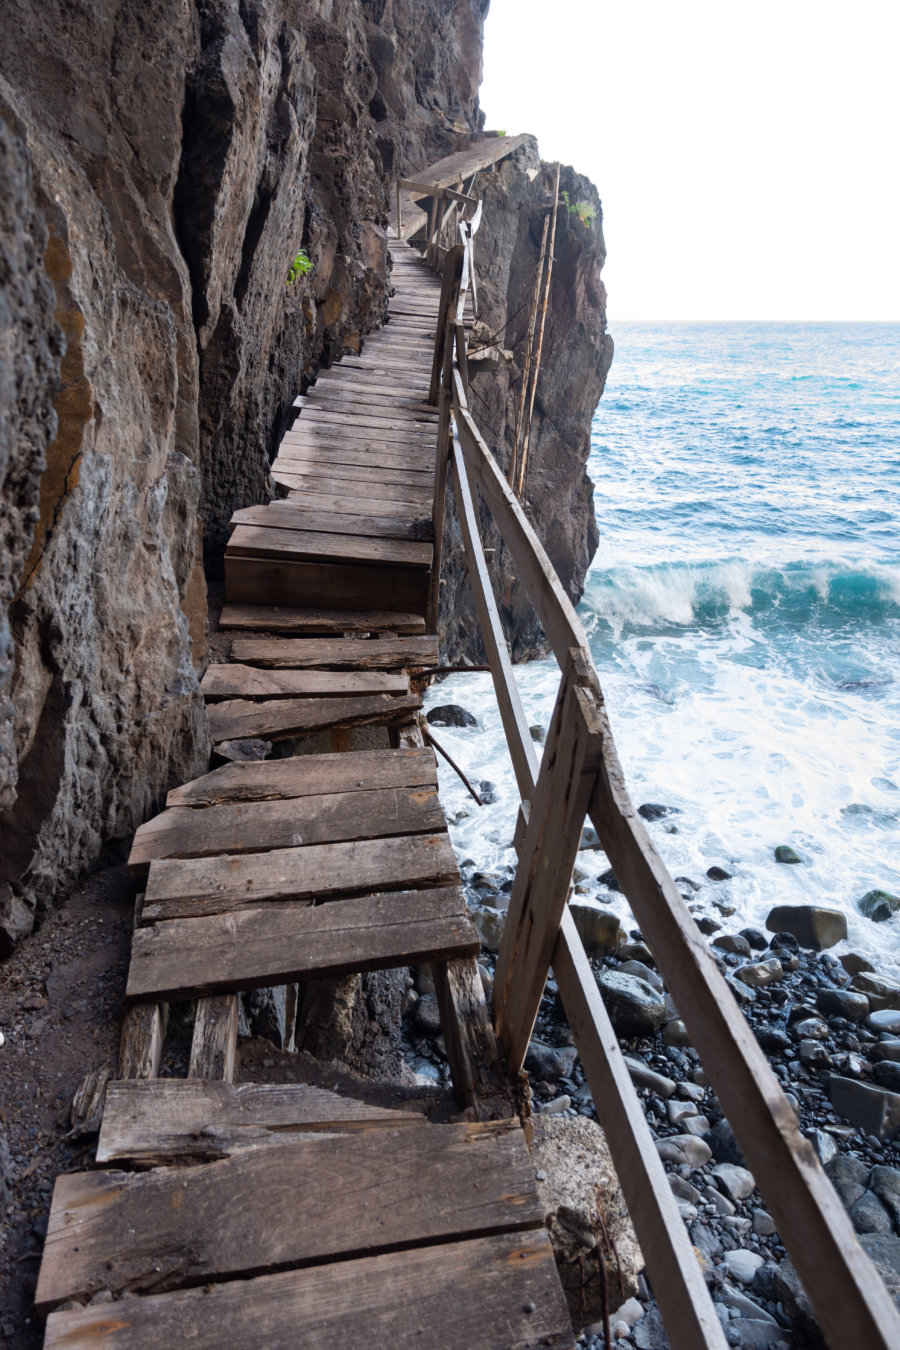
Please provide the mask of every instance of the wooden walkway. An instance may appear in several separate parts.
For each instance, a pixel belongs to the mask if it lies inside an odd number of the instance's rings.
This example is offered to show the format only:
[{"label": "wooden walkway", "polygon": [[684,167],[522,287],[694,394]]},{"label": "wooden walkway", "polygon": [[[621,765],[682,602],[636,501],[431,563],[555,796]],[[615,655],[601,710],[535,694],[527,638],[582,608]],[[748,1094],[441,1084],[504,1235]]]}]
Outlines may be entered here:
[{"label": "wooden walkway", "polygon": [[[572,1336],[523,1134],[503,1077],[477,967],[478,937],[469,920],[437,790],[434,758],[418,731],[415,671],[437,665],[437,640],[425,632],[432,573],[436,411],[426,403],[441,285],[405,244],[397,243],[390,324],[367,340],[363,354],[321,374],[281,446],[273,471],[287,498],[236,512],[226,558],[227,603],[221,625],[233,632],[231,663],[211,667],[202,681],[221,767],[169,793],[166,809],[137,832],[129,866],[147,884],[136,920],[118,1079],[107,1088],[95,1171],[64,1175],[56,1184],[35,1302],[48,1317],[46,1347],[255,1347],[502,1347],[571,1346]],[[235,1083],[239,991],[425,962],[432,965],[457,1098],[468,1110],[454,1123],[434,1125],[415,1112],[380,1109],[317,1087]],[[158,1079],[169,1001],[198,1000],[188,1078]],[[246,762],[247,744],[313,736],[318,752]]]}]

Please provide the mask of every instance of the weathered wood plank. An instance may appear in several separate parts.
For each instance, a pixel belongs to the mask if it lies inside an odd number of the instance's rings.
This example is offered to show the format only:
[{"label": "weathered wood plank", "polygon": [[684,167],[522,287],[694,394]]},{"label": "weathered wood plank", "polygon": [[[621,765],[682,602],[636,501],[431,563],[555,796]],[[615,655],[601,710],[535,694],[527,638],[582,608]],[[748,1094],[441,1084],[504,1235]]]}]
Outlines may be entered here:
[{"label": "weathered wood plank", "polygon": [[234,909],[271,903],[329,900],[338,896],[413,888],[458,882],[459,876],[454,854],[446,832],[441,833],[336,842],[244,855],[220,854],[207,859],[157,860],[151,865],[143,922],[226,913]]},{"label": "weathered wood plank", "polygon": [[302,438],[312,442],[332,442],[337,439],[344,445],[368,449],[375,456],[383,449],[389,452],[420,451],[427,449],[435,436],[431,426],[415,426],[387,431],[356,426],[346,418],[317,418],[307,412],[285,434],[294,438]]},{"label": "weathered wood plank", "polygon": [[225,564],[226,594],[230,603],[258,603],[264,600],[298,607],[304,604],[327,601],[332,608],[346,607],[355,611],[366,605],[383,609],[394,606],[404,613],[418,610],[423,613],[427,599],[428,573],[426,569],[357,563],[306,562],[249,556],[235,556],[226,552]]},{"label": "weathered wood plank", "polygon": [[226,914],[167,920],[138,930],[134,937],[127,989],[128,998],[197,998],[220,992],[290,984],[298,980],[407,965],[476,954],[481,942],[466,913],[464,898],[458,888],[441,887],[424,891],[384,892],[316,906],[268,906],[236,910]]},{"label": "weathered wood plank", "polygon": [[[305,484],[312,490],[340,494],[346,491],[352,491],[353,480],[343,478],[336,472],[308,469],[294,460],[283,460],[279,457],[273,466],[273,471],[277,467],[279,476],[292,479],[290,486],[296,485],[301,487]],[[432,490],[430,486],[421,486],[407,482],[371,483],[367,481],[353,496],[370,496],[374,502],[391,501],[401,501],[430,508],[432,499]],[[385,509],[379,505],[378,514],[385,514]]]},{"label": "weathered wood plank", "polygon": [[662,1310],[669,1339],[673,1345],[724,1350],[725,1339],[653,1139],[591,969],[570,913],[565,909],[553,958],[553,968],[569,1024],[572,1030],[637,1235]]},{"label": "weathered wood plank", "polygon": [[[228,603],[224,606],[219,623],[220,629],[296,633],[334,633],[342,635],[349,632],[367,633],[390,629],[401,635],[424,634],[424,618],[420,615],[382,610],[337,610]],[[411,529],[418,528],[417,522],[410,521]]]},{"label": "weathered wood plank", "polygon": [[382,467],[391,471],[433,472],[433,448],[427,445],[379,447],[374,448],[365,443],[353,442],[335,437],[317,437],[288,433],[279,445],[279,457],[285,459],[307,459],[356,467]]},{"label": "weathered wood plank", "polygon": [[320,496],[341,497],[347,492],[353,504],[353,513],[359,513],[360,498],[369,495],[378,505],[377,514],[392,514],[397,506],[404,505],[416,507],[423,518],[430,516],[432,501],[432,490],[403,484],[384,484],[368,483],[361,489],[354,490],[352,480],[342,479],[334,475],[323,476],[302,468],[294,460],[282,460],[278,457],[272,467],[272,475],[276,482],[292,490],[316,493]]},{"label": "weathered wood plank", "polygon": [[521,1069],[547,978],[585,820],[602,757],[603,724],[599,711],[599,692],[591,686],[592,671],[577,649],[573,649],[563,675],[530,811],[529,822],[511,894],[496,970],[492,999],[495,1027],[509,1067],[514,1071]]},{"label": "weathered wood plank", "polygon": [[217,1080],[230,1085],[233,1080],[237,1047],[239,1010],[237,995],[229,993],[213,997],[200,999],[197,1005],[188,1069],[188,1079]]},{"label": "weathered wood plank", "polygon": [[229,1345],[242,1350],[331,1350],[335,1345],[347,1350],[523,1350],[570,1350],[574,1342],[547,1232],[490,1237],[335,1263],[327,1266],[211,1285],[206,1288],[130,1299],[116,1305],[113,1317],[108,1306],[52,1314],[47,1325],[46,1350],[145,1350],[184,1345],[188,1327],[191,1350],[221,1350],[225,1329]]},{"label": "weathered wood plank", "polygon": [[[274,1147],[247,1151],[203,1167],[162,1169],[131,1174],[120,1172],[71,1174],[57,1179],[36,1296],[38,1309],[45,1312],[66,1299],[88,1295],[98,1290],[157,1289],[203,1283],[213,1276],[234,1276],[403,1245],[410,1247],[440,1239],[541,1227],[544,1213],[535,1193],[532,1168],[521,1130],[505,1122],[363,1132],[347,1136],[309,1136]],[[222,1223],[222,1214],[241,1215],[241,1223]]]},{"label": "weathered wood plank", "polygon": [[298,446],[289,442],[282,442],[278,457],[285,467],[292,463],[298,472],[306,471],[340,478],[361,485],[380,482],[393,486],[411,486],[430,491],[434,476],[433,455],[430,463],[424,458],[419,464],[396,467],[388,466],[381,455],[371,455],[365,463],[347,462],[340,453],[335,454],[317,447]]},{"label": "weathered wood plank", "polygon": [[329,793],[313,796],[218,805],[201,810],[178,806],[169,808],[137,829],[127,866],[132,874],[144,875],[153,859],[207,857],[222,853],[254,853],[312,844],[422,833],[435,833],[447,828],[435,787],[397,787]]},{"label": "weathered wood plank", "polygon": [[429,568],[433,551],[431,544],[409,540],[317,532],[305,529],[270,528],[265,526],[239,524],[234,528],[227,546],[227,556],[280,557],[287,554],[291,559],[335,562],[360,561],[374,567],[389,566],[402,566],[414,568]]},{"label": "weathered wood plank", "polygon": [[419,696],[393,696],[386,693],[350,698],[272,699],[259,701],[244,699],[231,699],[210,705],[208,709],[210,732],[213,742],[256,737],[267,739],[288,739],[314,731],[371,724],[387,725],[403,719],[422,705]]},{"label": "weathered wood plank", "polygon": [[[301,485],[300,480],[296,480],[296,485],[284,484],[288,488],[287,502],[299,504],[309,509],[332,512],[336,514],[363,514],[373,503],[351,493],[337,492],[323,492]],[[431,527],[431,508],[421,504],[380,500],[379,505],[379,516],[387,510],[391,515],[412,521],[426,522]]]},{"label": "weathered wood plank", "polygon": [[438,642],[434,636],[363,640],[351,638],[344,639],[236,638],[232,640],[232,657],[237,661],[278,667],[384,669],[394,669],[406,667],[426,667],[438,664]]},{"label": "weathered wood plank", "polygon": [[[350,759],[342,755],[322,754],[226,765],[170,791],[166,803],[167,807],[184,806],[204,807],[229,802],[245,802],[319,795],[323,793],[401,787],[437,786],[437,779],[433,753],[425,750],[359,751]],[[340,678],[326,674],[324,678]]]},{"label": "weathered wood plank", "polygon": [[391,516],[347,515],[338,516],[331,513],[313,511],[289,501],[271,503],[267,506],[243,508],[234,513],[231,520],[231,526],[245,525],[262,526],[271,530],[285,530],[306,529],[328,534],[349,534],[376,538],[413,540],[422,543],[431,543],[432,535],[430,524]]},{"label": "weathered wood plank", "polygon": [[409,694],[409,678],[405,674],[389,672],[336,672],[293,670],[266,670],[245,665],[228,663],[209,666],[201,682],[201,690],[208,701],[230,698],[271,698],[285,695],[330,698],[344,696],[362,696],[372,694]]},{"label": "weathered wood plank", "polygon": [[165,1035],[168,1007],[154,1003],[136,1003],[125,1011],[120,1039],[119,1062],[119,1074],[121,1078],[138,1079],[155,1079],[158,1072]]},{"label": "weathered wood plank", "polygon": [[405,414],[399,409],[394,413],[381,416],[373,412],[341,411],[336,407],[322,407],[317,411],[308,408],[301,414],[300,421],[302,425],[320,424],[354,427],[375,432],[391,430],[422,432],[436,425],[436,416],[424,413],[412,412]]},{"label": "weathered wood plank", "polygon": [[191,1078],[148,1081],[116,1081],[110,1084],[95,1160],[100,1166],[120,1161],[155,1166],[196,1159],[211,1160],[266,1142],[266,1135],[330,1131],[351,1132],[362,1129],[399,1128],[426,1123],[419,1112],[378,1108],[329,1090],[302,1084],[237,1084]]}]

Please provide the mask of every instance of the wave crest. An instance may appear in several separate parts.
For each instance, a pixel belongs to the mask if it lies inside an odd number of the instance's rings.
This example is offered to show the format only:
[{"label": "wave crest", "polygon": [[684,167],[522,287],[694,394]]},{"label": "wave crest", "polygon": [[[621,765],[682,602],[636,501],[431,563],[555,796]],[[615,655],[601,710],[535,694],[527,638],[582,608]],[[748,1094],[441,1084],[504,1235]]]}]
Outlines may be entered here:
[{"label": "wave crest", "polygon": [[802,627],[808,624],[841,625],[848,622],[876,624],[900,616],[900,566],[797,562],[778,567],[755,564],[739,559],[711,562],[659,564],[645,567],[621,567],[589,573],[583,605],[588,617],[607,622],[614,631],[714,625],[740,613],[755,618],[769,616],[783,624]]}]

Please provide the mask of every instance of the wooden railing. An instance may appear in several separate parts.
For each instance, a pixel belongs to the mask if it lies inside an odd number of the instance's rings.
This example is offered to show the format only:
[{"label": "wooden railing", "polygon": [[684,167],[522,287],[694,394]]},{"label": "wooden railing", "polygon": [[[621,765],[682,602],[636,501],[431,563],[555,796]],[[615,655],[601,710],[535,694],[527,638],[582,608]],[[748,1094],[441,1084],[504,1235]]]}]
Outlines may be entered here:
[{"label": "wooden railing", "polygon": [[[466,252],[465,242],[432,256],[443,272],[440,319],[435,347],[432,399],[439,407],[434,519],[436,552],[429,625],[436,632],[439,558],[448,471],[452,477],[469,575],[521,801],[515,839],[518,861],[493,987],[493,1015],[510,1071],[521,1069],[549,971],[553,972],[673,1347],[725,1347],[726,1341],[567,903],[585,817],[589,816],[683,1020],[832,1348],[864,1344],[868,1350],[896,1350],[900,1343],[900,1315],[857,1240],[853,1227],[672,879],[634,810],[625,785],[602,694],[581,623],[525,513],[473,419],[469,404],[465,328],[458,318]],[[476,495],[487,505],[524,584],[562,673],[558,694],[540,765],[530,736],[481,543]]]}]

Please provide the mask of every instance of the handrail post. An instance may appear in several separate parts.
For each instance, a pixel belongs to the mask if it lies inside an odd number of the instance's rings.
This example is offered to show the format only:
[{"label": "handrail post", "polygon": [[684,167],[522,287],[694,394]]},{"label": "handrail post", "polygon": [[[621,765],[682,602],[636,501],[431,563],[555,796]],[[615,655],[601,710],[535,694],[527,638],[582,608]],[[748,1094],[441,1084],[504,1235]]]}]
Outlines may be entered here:
[{"label": "handrail post", "polygon": [[436,633],[438,628],[443,531],[450,441],[450,423],[452,408],[453,344],[459,288],[464,251],[460,248],[447,255],[441,292],[429,404],[439,401],[439,417],[436,450],[432,520],[433,546],[426,624],[428,633]]},{"label": "handrail post", "polygon": [[493,1008],[496,1030],[510,1070],[515,1073],[522,1066],[551,965],[586,815],[602,761],[602,722],[595,676],[578,648],[568,653],[529,815],[529,821],[509,903],[493,987]]}]

